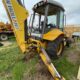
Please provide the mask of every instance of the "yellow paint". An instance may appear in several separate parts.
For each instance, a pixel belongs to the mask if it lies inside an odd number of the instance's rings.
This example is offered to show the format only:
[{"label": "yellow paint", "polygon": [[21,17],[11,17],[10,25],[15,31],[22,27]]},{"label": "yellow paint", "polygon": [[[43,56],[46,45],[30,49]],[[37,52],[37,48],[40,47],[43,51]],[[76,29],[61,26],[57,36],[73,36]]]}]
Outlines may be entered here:
[{"label": "yellow paint", "polygon": [[63,46],[62,42],[58,47],[57,50],[57,55],[59,56],[61,53]]},{"label": "yellow paint", "polygon": [[[54,67],[53,67],[54,66],[53,63],[48,63],[48,61],[45,55],[41,52],[39,54],[42,60],[48,69],[52,76],[53,78],[53,80],[61,80],[58,78],[58,76],[55,70]],[[66,80],[63,77],[62,80]],[[53,66],[52,65],[53,65]]]},{"label": "yellow paint", "polygon": [[58,29],[54,29],[52,30],[47,33],[43,35],[43,39],[51,41],[55,40],[55,39],[61,35],[64,35],[64,33]]},{"label": "yellow paint", "polygon": [[53,77],[55,77],[56,73],[54,71],[52,65],[51,67],[51,63],[50,66],[47,62],[47,60],[44,54],[42,53],[40,53],[40,56],[45,64],[49,70]]},{"label": "yellow paint", "polygon": [[[24,51],[25,53],[26,49],[25,39],[25,35],[24,32],[25,34],[24,29],[24,21],[27,19],[28,15],[28,11],[23,7],[18,4],[17,0],[10,0],[14,10],[15,16],[16,16],[19,27],[19,29],[16,29],[15,26],[13,26],[13,24],[10,14],[8,10],[8,8],[6,4],[6,0],[3,0],[3,3],[7,13],[10,21],[13,27],[14,33],[18,44],[20,47],[23,53]],[[14,21],[15,21],[15,20],[14,19]]]}]

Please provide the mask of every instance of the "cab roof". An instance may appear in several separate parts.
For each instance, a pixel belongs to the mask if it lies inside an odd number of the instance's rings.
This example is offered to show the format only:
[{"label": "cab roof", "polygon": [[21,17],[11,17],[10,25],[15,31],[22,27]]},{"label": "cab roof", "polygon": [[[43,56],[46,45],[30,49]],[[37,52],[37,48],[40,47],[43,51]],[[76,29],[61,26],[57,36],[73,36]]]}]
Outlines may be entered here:
[{"label": "cab roof", "polygon": [[38,13],[43,14],[44,14],[44,10],[46,5],[49,5],[49,10],[50,14],[49,15],[53,14],[52,13],[56,14],[55,13],[60,10],[61,12],[61,10],[64,11],[65,11],[64,7],[59,3],[53,0],[47,0],[45,1],[41,1],[34,5],[33,10]]}]

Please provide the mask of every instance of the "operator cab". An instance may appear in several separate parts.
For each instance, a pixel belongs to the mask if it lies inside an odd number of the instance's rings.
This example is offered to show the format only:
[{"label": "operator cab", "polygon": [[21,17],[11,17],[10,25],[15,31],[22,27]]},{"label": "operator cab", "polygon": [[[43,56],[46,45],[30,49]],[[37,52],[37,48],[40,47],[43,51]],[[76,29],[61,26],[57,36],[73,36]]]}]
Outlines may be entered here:
[{"label": "operator cab", "polygon": [[46,0],[48,1],[41,1],[35,5],[34,5],[33,9],[34,13],[32,17],[31,26],[30,24],[31,29],[30,27],[31,31],[31,35],[34,36],[38,37],[42,37],[42,35],[47,33],[53,29],[56,28],[61,30],[62,31],[63,31],[64,25],[64,10],[63,6],[59,3],[55,1],[51,0]]}]

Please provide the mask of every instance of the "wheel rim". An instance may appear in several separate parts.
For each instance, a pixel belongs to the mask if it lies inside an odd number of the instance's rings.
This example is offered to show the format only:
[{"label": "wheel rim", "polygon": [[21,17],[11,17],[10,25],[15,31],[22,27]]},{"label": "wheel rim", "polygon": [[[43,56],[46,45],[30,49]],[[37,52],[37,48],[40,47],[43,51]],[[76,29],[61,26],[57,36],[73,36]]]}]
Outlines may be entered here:
[{"label": "wheel rim", "polygon": [[1,40],[7,40],[8,39],[6,35],[2,35],[1,38]]},{"label": "wheel rim", "polygon": [[57,56],[58,56],[62,53],[63,45],[64,44],[60,43],[57,49]]}]

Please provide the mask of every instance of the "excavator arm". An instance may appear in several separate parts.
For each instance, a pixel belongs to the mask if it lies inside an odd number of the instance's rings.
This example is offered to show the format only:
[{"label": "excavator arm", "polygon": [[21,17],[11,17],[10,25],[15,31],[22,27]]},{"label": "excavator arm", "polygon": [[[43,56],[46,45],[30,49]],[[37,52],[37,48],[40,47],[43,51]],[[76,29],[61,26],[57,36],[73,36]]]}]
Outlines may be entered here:
[{"label": "excavator arm", "polygon": [[28,45],[25,44],[27,40],[27,25],[28,11],[22,6],[24,5],[22,5],[20,0],[3,0],[3,3],[7,13],[10,21],[12,25],[13,29],[17,42],[23,53],[26,51],[26,46]]}]

